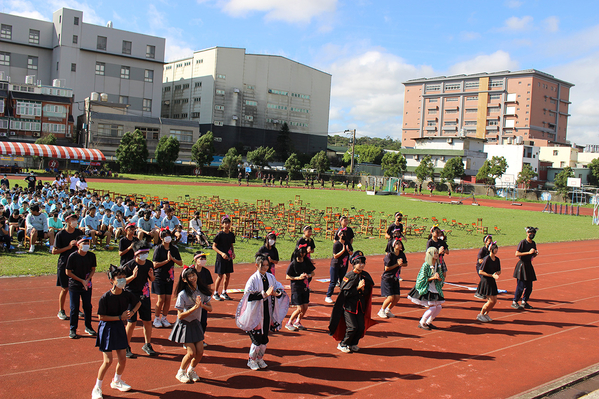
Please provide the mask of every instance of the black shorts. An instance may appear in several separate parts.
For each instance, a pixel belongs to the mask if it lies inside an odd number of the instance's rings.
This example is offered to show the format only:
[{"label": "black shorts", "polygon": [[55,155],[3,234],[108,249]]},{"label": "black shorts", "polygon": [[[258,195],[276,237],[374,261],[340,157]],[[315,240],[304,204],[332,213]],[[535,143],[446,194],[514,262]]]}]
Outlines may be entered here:
[{"label": "black shorts", "polygon": [[215,263],[215,274],[220,275],[226,274],[235,272],[234,271],[233,264],[232,260],[226,260],[219,256],[218,256]]},{"label": "black shorts", "polygon": [[291,293],[291,305],[298,305],[309,304],[310,300],[310,291],[302,288],[297,290],[292,288]]},{"label": "black shorts", "polygon": [[66,269],[65,267],[59,268],[61,267],[57,268],[57,281],[56,286],[58,286],[64,289],[68,288],[68,283],[69,279],[67,275],[66,274]]},{"label": "black shorts", "polygon": [[143,233],[142,234],[144,240],[151,239],[153,238],[151,234]]},{"label": "black shorts", "polygon": [[156,279],[156,280],[152,282],[152,293],[158,295],[172,295],[173,291],[173,281],[169,281],[169,282],[162,280],[160,280]]},{"label": "black shorts", "polygon": [[394,295],[400,295],[400,285],[398,280],[395,276],[389,277],[383,276],[381,279],[381,296],[386,297]]},{"label": "black shorts", "polygon": [[[140,298],[141,305],[136,313],[132,315],[128,322],[133,323],[137,322],[138,317],[139,313],[139,318],[143,321],[151,321],[152,310],[151,307],[151,302],[149,297],[145,297],[142,293],[134,293],[135,296]],[[130,310],[134,308],[132,305],[129,309]]]}]

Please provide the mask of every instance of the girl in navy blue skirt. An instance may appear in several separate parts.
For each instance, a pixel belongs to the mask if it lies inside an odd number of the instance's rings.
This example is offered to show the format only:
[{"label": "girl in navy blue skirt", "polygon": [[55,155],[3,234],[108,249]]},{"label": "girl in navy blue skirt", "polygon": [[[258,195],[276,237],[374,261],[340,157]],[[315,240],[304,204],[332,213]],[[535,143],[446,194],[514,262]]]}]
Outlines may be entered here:
[{"label": "girl in navy blue skirt", "polygon": [[212,311],[212,305],[209,303],[211,298],[211,290],[206,287],[198,278],[197,272],[195,268],[186,266],[180,276],[175,292],[177,298],[175,307],[178,312],[178,317],[169,337],[170,341],[185,344],[187,352],[182,360],[181,365],[176,377],[179,381],[184,383],[201,381],[199,377],[195,371],[195,367],[200,361],[203,355],[203,348],[204,332],[201,326],[201,321],[202,313],[206,311]]},{"label": "girl in navy blue skirt", "polygon": [[112,289],[105,293],[99,300],[98,313],[99,319],[98,332],[96,340],[96,345],[103,354],[103,363],[99,369],[96,384],[92,392],[92,399],[102,399],[102,383],[105,375],[113,360],[113,351],[117,352],[118,361],[114,378],[111,382],[111,388],[126,392],[132,388],[121,379],[126,363],[126,350],[128,346],[128,342],[124,323],[138,310],[141,304],[136,296],[124,289],[126,285],[126,273],[124,269],[111,265],[108,274],[113,285]]}]

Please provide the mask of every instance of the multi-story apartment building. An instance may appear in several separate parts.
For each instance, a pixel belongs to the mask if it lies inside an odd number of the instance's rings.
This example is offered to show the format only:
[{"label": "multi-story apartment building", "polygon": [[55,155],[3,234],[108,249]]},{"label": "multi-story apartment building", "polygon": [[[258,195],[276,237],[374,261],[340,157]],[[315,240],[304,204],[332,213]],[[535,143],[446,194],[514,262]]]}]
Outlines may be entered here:
[{"label": "multi-story apartment building", "polygon": [[191,57],[164,64],[161,117],[167,118],[199,121],[201,133],[213,130],[217,151],[224,153],[229,147],[240,146],[248,150],[261,146],[276,147],[278,134],[283,123],[287,122],[295,151],[311,153],[326,149],[331,85],[331,75],[280,56],[253,54],[247,54],[243,48],[215,47],[195,52]]},{"label": "multi-story apartment building", "polygon": [[557,79],[553,76],[533,69],[513,72],[507,71],[415,79],[404,82],[405,90],[402,135],[402,144],[405,148],[414,146],[416,138],[469,136],[486,139],[488,143],[497,144],[527,143],[532,146],[567,145],[567,129],[570,89],[573,84]]},{"label": "multi-story apartment building", "polygon": [[0,35],[0,70],[14,82],[26,82],[26,76],[34,76],[35,83],[48,86],[57,80],[59,86],[72,88],[75,103],[82,103],[92,92],[107,93],[109,101],[129,104],[131,113],[135,112],[138,116],[159,117],[165,44],[166,39],[112,28],[112,22],[107,27],[83,23],[83,11],[61,8],[53,14],[52,22],[0,13],[1,30]]}]

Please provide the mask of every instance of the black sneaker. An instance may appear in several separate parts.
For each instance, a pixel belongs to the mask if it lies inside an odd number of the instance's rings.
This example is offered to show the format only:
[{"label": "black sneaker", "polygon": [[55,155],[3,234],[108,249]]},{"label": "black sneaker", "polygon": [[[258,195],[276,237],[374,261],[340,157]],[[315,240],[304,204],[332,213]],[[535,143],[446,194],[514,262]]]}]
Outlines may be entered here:
[{"label": "black sneaker", "polygon": [[69,337],[71,339],[77,339],[80,337],[76,334],[76,330],[70,330]]},{"label": "black sneaker", "polygon": [[535,309],[529,304],[527,303],[529,302],[523,302],[522,307],[525,309]]},{"label": "black sneaker", "polygon": [[57,317],[61,320],[69,320],[69,318],[66,314],[64,310],[60,310],[57,315]]},{"label": "black sneaker", "polygon": [[226,300],[233,300],[227,293],[223,293],[222,295],[221,293],[221,298],[225,299]]},{"label": "black sneaker", "polygon": [[97,335],[96,331],[92,330],[94,329],[90,327],[86,327],[85,330],[86,333],[91,336],[97,336]]},{"label": "black sneaker", "polygon": [[158,353],[154,351],[150,343],[147,343],[142,346],[142,350],[147,354],[150,356],[156,356],[157,354]]},{"label": "black sneaker", "polygon": [[81,312],[81,310],[78,314],[80,318],[84,318],[85,316],[84,312]]},{"label": "black sneaker", "polygon": [[135,359],[137,356],[134,354],[132,352],[130,347],[127,347],[126,352],[126,357],[128,358]]},{"label": "black sneaker", "polygon": [[523,309],[523,308],[519,303],[514,301],[514,303],[513,301],[511,307],[518,310]]}]

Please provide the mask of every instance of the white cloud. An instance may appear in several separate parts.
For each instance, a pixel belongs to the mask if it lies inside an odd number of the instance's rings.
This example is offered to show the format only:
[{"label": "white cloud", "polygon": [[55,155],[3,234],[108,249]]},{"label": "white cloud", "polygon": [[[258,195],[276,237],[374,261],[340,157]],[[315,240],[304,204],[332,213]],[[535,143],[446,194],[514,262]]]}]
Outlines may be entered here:
[{"label": "white cloud", "polygon": [[486,54],[477,56],[468,60],[462,61],[455,64],[449,68],[449,75],[460,74],[466,74],[482,72],[492,72],[504,70],[514,70],[518,68],[518,62],[512,59],[509,53],[499,50],[494,53],[486,55]]},{"label": "white cloud", "polygon": [[33,5],[30,1],[16,0],[11,0],[6,3],[3,8],[4,8],[3,12],[10,14],[28,18],[31,18],[48,21],[49,19],[39,12],[38,7]]},{"label": "white cloud", "polygon": [[506,2],[505,0],[505,5],[510,8],[519,8],[523,3],[522,1],[516,0],[507,0]]},{"label": "white cloud", "polygon": [[514,16],[507,19],[504,24],[499,30],[505,32],[516,32],[525,31],[531,29],[533,24],[533,17],[529,16],[525,16],[520,18]]},{"label": "white cloud", "polygon": [[328,13],[334,12],[337,4],[337,0],[304,0],[300,1],[280,0],[225,0],[224,3],[216,3],[227,13],[235,17],[241,17],[253,12],[258,12],[265,13],[265,20],[278,20],[293,23],[306,23],[311,21],[315,17]]},{"label": "white cloud", "polygon": [[559,25],[560,21],[558,17],[554,16],[550,16],[543,21],[543,24],[546,30],[550,32],[557,32],[559,29]]},{"label": "white cloud", "polygon": [[470,41],[474,40],[479,39],[481,38],[481,34],[477,32],[474,32],[464,31],[460,33],[460,38],[464,41]]},{"label": "white cloud", "polygon": [[165,14],[160,12],[153,4],[149,5],[147,10],[148,18],[148,26],[152,27],[150,34],[157,35],[166,39],[165,56],[165,61],[170,62],[178,59],[190,57],[195,50],[192,47],[184,38],[184,32],[181,28],[177,28],[170,26],[165,18]]}]

